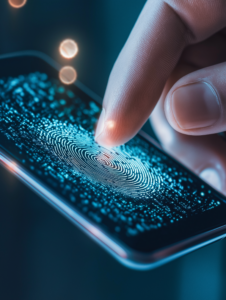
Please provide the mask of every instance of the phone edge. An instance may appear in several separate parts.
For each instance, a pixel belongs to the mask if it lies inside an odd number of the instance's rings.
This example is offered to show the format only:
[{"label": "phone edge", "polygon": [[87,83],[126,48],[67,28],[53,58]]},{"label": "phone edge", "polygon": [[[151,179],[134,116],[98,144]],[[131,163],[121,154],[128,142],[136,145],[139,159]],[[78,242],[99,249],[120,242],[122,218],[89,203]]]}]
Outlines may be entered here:
[{"label": "phone edge", "polygon": [[[76,211],[71,209],[72,214],[62,209],[59,204],[69,207],[69,206],[65,204],[63,200],[56,196],[42,185],[33,179],[32,175],[26,173],[22,168],[14,166],[13,161],[4,153],[0,151],[0,161],[1,165],[14,174],[18,178],[68,219],[85,233],[102,247],[117,260],[124,265],[130,268],[138,270],[149,270],[160,266],[182,256],[216,241],[226,237],[226,225],[211,230],[183,241],[179,244],[169,246],[165,249],[161,249],[155,253],[148,255],[144,255],[133,250],[132,251],[121,246],[111,238],[109,238],[103,231],[97,231],[90,221],[88,221]],[[32,56],[41,58],[57,70],[59,70],[61,66],[47,55],[41,52],[32,50],[30,51],[24,51],[6,54],[0,56],[0,60],[2,59],[19,56]],[[79,81],[74,84],[84,92],[101,104],[102,100],[97,94],[93,92]],[[141,130],[139,133],[146,139],[153,143],[158,148],[162,151],[162,147],[152,138],[147,134]],[[89,225],[93,227],[93,231],[88,229]],[[83,221],[88,224],[86,226],[82,225]],[[74,212],[76,215],[76,219],[72,217]],[[202,243],[197,242],[204,239]],[[142,256],[145,256],[145,262],[144,260]],[[183,249],[179,250],[178,251],[178,247]],[[14,171],[17,168],[17,172]]]}]

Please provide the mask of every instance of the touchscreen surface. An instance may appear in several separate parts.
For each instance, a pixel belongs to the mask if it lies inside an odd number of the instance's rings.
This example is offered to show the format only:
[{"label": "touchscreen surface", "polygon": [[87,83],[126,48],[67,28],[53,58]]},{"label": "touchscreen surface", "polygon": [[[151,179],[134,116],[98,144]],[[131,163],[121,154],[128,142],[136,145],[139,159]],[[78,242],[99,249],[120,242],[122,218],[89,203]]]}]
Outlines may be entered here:
[{"label": "touchscreen surface", "polygon": [[15,162],[19,163],[59,194],[78,211],[85,215],[99,226],[123,240],[128,241],[145,233],[157,232],[181,223],[196,215],[201,215],[225,205],[211,188],[140,136],[134,138],[125,145],[111,149],[107,149],[100,146],[94,141],[94,127],[100,113],[100,106],[92,100],[82,99],[72,87],[64,87],[59,80],[52,78],[45,73],[34,72],[14,77],[1,77],[0,82],[0,126],[1,144],[15,158]]}]

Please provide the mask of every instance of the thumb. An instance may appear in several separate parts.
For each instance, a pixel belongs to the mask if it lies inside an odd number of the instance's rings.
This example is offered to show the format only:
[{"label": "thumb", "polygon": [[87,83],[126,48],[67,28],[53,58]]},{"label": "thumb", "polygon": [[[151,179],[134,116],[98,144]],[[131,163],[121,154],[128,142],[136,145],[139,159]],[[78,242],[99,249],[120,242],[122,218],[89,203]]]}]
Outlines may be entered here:
[{"label": "thumb", "polygon": [[172,127],[179,132],[189,135],[206,135],[226,131],[226,63],[222,63],[217,65],[202,69],[189,74],[180,79],[171,89],[168,94],[165,101],[165,111],[166,117]]}]

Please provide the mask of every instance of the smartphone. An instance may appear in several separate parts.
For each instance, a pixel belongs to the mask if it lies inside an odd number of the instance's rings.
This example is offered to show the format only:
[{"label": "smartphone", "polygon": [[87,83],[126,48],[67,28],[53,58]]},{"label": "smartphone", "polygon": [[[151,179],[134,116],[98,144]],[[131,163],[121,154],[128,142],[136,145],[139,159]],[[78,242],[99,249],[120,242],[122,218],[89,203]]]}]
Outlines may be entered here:
[{"label": "smartphone", "polygon": [[142,131],[125,145],[109,149],[99,146],[94,140],[94,129],[101,111],[101,99],[77,80],[75,84],[67,86],[61,83],[58,77],[60,66],[50,58],[39,52],[30,51],[0,56],[0,160],[3,165],[93,239],[125,266],[141,270],[154,268],[201,247],[225,237],[226,231],[226,198],[215,190],[178,162],[163,151],[147,134]]}]

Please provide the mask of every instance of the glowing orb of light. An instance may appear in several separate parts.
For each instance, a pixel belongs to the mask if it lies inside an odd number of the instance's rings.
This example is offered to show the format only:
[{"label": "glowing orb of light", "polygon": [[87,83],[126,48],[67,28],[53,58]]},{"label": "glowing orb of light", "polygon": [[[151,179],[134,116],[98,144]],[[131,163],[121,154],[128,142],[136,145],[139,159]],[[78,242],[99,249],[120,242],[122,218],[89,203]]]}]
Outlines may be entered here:
[{"label": "glowing orb of light", "polygon": [[20,8],[24,6],[26,4],[27,0],[8,0],[8,1],[10,5],[11,6],[15,8]]},{"label": "glowing orb of light", "polygon": [[77,78],[77,73],[73,67],[69,66],[66,66],[62,68],[61,69],[59,73],[59,77],[62,83],[69,85],[70,84],[74,83]]},{"label": "glowing orb of light", "polygon": [[61,55],[65,58],[70,59],[74,57],[78,52],[78,47],[77,43],[74,43],[76,42],[70,39],[67,39],[63,41],[60,45],[60,46],[59,50]]}]

